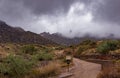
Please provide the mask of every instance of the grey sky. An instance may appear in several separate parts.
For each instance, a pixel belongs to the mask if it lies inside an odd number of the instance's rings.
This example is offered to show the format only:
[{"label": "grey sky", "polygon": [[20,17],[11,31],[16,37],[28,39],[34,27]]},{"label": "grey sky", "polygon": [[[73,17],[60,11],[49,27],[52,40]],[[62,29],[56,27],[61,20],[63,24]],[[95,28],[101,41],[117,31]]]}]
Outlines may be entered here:
[{"label": "grey sky", "polygon": [[115,37],[119,37],[120,38],[119,32],[120,26],[120,0],[0,0],[0,19],[13,26],[19,26],[25,29],[25,30],[29,30],[38,33],[44,32],[44,31],[52,33],[58,32],[63,34],[64,36],[71,37],[81,37],[87,34],[89,34],[92,36],[102,37],[106,37],[112,34],[114,34]]}]

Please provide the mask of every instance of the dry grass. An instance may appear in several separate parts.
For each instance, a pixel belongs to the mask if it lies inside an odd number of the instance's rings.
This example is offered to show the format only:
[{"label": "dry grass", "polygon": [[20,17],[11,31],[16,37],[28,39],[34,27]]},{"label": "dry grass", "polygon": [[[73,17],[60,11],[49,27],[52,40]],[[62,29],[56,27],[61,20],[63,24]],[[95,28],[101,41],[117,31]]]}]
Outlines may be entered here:
[{"label": "dry grass", "polygon": [[101,71],[101,72],[98,76],[97,78],[120,78],[120,65],[116,64],[115,65],[115,66],[108,67]]},{"label": "dry grass", "polygon": [[7,56],[8,54],[0,45],[0,57],[3,58]]},{"label": "dry grass", "polygon": [[97,54],[97,53],[95,48],[91,48],[91,49],[86,50],[81,53],[81,55],[93,55]]},{"label": "dry grass", "polygon": [[29,78],[47,78],[51,76],[55,76],[55,75],[59,74],[60,65],[56,63],[51,63],[47,65],[46,66],[34,69],[32,71]]}]

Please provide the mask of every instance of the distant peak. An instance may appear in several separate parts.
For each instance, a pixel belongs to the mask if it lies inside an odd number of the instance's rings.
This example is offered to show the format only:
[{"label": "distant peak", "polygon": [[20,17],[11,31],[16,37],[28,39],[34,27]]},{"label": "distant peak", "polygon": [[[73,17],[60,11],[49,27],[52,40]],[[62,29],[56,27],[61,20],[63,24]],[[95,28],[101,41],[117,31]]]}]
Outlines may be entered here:
[{"label": "distant peak", "polygon": [[42,36],[49,35],[52,35],[48,32],[44,32],[39,34]]},{"label": "distant peak", "polygon": [[0,20],[0,24],[6,24],[4,21]]},{"label": "distant peak", "polygon": [[48,32],[42,32],[44,33],[40,33],[43,34],[51,34]]},{"label": "distant peak", "polygon": [[24,32],[25,30],[23,28],[19,27],[12,27],[15,29],[19,31]]}]

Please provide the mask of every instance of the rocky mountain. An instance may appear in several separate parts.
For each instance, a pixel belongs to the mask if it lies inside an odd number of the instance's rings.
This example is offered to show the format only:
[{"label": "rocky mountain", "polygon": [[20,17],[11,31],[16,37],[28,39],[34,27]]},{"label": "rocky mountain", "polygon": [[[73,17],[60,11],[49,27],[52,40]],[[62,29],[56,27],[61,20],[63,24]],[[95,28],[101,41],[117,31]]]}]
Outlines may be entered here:
[{"label": "rocky mountain", "polygon": [[13,43],[35,43],[44,45],[47,44],[56,44],[50,40],[47,39],[42,37],[42,36],[39,35],[35,33],[28,31],[24,31],[24,29],[17,27],[12,27],[6,24],[5,22],[1,21],[0,22],[0,43],[12,42]]},{"label": "rocky mountain", "polygon": [[79,44],[81,40],[79,39],[81,38],[69,38],[65,37],[58,33],[51,34],[46,32],[44,32],[40,34],[42,37],[49,39],[57,43],[62,45],[66,45]]}]

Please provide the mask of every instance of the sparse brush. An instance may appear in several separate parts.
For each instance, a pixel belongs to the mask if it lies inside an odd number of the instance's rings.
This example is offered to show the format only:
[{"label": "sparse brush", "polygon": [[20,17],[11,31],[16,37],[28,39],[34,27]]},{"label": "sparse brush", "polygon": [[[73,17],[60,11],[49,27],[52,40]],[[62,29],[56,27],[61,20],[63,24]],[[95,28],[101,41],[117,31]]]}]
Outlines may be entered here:
[{"label": "sparse brush", "polygon": [[47,65],[46,66],[34,69],[32,71],[30,75],[30,78],[48,78],[48,77],[57,75],[59,72],[60,65],[55,63],[51,63]]},{"label": "sparse brush", "polygon": [[22,52],[27,54],[31,54],[31,55],[36,53],[37,51],[36,47],[33,45],[26,45],[22,47]]},{"label": "sparse brush", "polygon": [[120,78],[120,71],[119,73],[120,69],[118,67],[117,69],[115,65],[115,67],[109,66],[111,67],[108,67],[101,71],[101,72],[98,76],[97,78]]},{"label": "sparse brush", "polygon": [[42,52],[33,56],[36,60],[43,61],[48,61],[53,59],[54,55],[51,53]]},{"label": "sparse brush", "polygon": [[2,74],[6,76],[6,75],[13,78],[20,78],[26,75],[32,67],[32,63],[27,60],[26,60],[21,57],[12,55],[9,55],[6,59],[1,65],[0,63],[0,74]]}]

